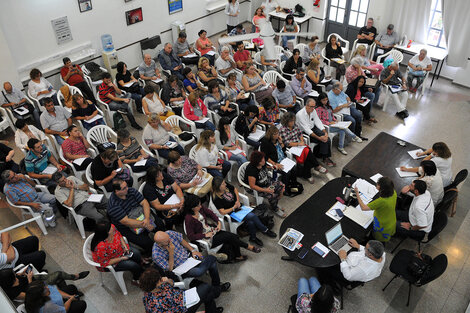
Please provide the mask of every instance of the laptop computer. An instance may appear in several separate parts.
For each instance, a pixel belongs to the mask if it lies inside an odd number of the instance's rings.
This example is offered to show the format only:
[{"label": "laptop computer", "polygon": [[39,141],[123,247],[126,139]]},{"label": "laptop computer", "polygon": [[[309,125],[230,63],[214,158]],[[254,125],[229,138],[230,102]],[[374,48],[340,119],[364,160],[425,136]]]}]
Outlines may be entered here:
[{"label": "laptop computer", "polygon": [[340,222],[336,224],[336,225],[325,233],[326,238],[328,247],[337,254],[341,250],[350,251],[351,247],[348,243],[349,239],[343,235],[343,234]]}]

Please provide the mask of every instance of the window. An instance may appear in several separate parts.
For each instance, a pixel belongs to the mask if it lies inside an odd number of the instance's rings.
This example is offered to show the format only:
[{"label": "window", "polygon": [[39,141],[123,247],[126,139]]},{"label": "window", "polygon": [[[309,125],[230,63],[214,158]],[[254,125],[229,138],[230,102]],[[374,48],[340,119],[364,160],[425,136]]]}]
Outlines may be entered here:
[{"label": "window", "polygon": [[366,23],[366,17],[368,8],[369,0],[352,0],[348,23],[349,23],[350,26],[361,27],[365,25]]},{"label": "window", "polygon": [[430,24],[428,30],[427,44],[433,46],[441,48],[446,48],[443,26],[442,21],[441,0],[433,0],[432,2],[430,16]]},{"label": "window", "polygon": [[343,23],[346,7],[346,0],[331,0],[329,16],[329,20],[337,22],[342,24]]}]

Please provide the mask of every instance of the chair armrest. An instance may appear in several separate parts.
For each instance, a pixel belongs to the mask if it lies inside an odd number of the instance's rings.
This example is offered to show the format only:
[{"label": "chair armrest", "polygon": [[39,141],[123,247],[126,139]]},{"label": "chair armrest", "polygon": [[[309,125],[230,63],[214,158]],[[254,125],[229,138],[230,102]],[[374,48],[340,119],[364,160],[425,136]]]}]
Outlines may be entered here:
[{"label": "chair armrest", "polygon": [[49,191],[45,185],[38,184],[34,187],[40,190],[42,192],[49,193]]},{"label": "chair armrest", "polygon": [[88,148],[87,150],[94,159],[97,155],[96,152],[93,148],[92,148]]},{"label": "chair armrest", "polygon": [[223,150],[219,150],[219,156],[223,159],[227,161],[229,160],[227,153]]},{"label": "chair armrest", "polygon": [[343,121],[343,115],[339,113],[335,113],[333,114],[336,118],[337,119],[340,121]]},{"label": "chair armrest", "polygon": [[239,193],[239,198],[241,203],[246,206],[250,206],[249,199],[246,195]]}]

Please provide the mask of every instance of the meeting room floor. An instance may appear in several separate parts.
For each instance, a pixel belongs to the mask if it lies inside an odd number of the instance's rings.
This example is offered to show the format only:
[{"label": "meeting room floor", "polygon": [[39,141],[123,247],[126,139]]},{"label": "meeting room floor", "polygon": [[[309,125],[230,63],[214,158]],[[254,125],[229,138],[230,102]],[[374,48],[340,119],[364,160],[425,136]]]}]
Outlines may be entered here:
[{"label": "meeting room floor", "polygon": [[[393,257],[390,253],[397,240],[386,246],[386,263],[382,275],[377,279],[351,291],[345,291],[344,312],[372,312],[377,313],[410,312],[437,313],[464,312],[470,300],[470,218],[466,204],[470,202],[470,179],[460,187],[457,215],[449,220],[448,225],[440,235],[424,247],[424,252],[433,257],[443,252],[448,256],[449,265],[445,273],[437,280],[421,288],[413,288],[409,307],[405,306],[408,289],[408,284],[397,278],[383,293],[382,288],[393,276],[388,267]],[[470,167],[470,145],[466,135],[470,119],[470,90],[451,84],[448,80],[440,79],[420,98],[411,97],[408,102],[409,117],[404,122],[394,116],[393,105],[388,106],[388,113],[374,107],[373,113],[379,122],[372,126],[364,126],[363,135],[370,140],[383,131],[423,147],[429,147],[436,141],[445,141],[452,151],[454,176],[460,169]],[[290,296],[297,293],[297,282],[299,278],[315,275],[315,270],[293,262],[282,261],[283,251],[276,241],[260,235],[265,244],[260,254],[243,251],[250,258],[245,262],[219,266],[222,281],[231,281],[232,287],[228,293],[223,293],[217,300],[217,305],[225,308],[225,312],[269,312],[273,313],[287,312]],[[46,268],[50,271],[60,269],[72,273],[91,270],[90,276],[75,283],[84,293],[88,307],[87,312],[143,312],[142,292],[130,283],[130,273],[125,273],[128,295],[124,296],[111,274],[104,274],[105,287],[101,287],[98,272],[85,263],[82,254],[83,242],[74,224],[70,225],[63,218],[59,218],[57,227],[44,236],[35,224],[30,225],[30,231],[40,238],[41,247],[47,252]],[[346,157],[333,148],[333,160],[338,164],[328,174],[317,178],[313,186],[304,180],[305,193],[294,198],[283,198],[280,203],[286,210],[288,214],[293,211],[330,179],[340,176],[342,167],[358,153],[368,142],[348,144],[345,148],[349,153]],[[4,228],[20,221],[19,211],[9,209],[3,199],[0,203],[1,211],[0,227]],[[29,234],[23,227],[11,232],[14,240]],[[401,248],[417,249],[417,245],[411,241],[405,241]],[[9,146],[14,148],[13,133],[9,130],[5,139],[10,140]],[[137,119],[143,127],[146,122],[144,116],[138,113]],[[274,231],[278,232],[281,219],[276,217]],[[140,141],[141,136],[131,128],[131,132]],[[21,154],[15,147],[17,153],[14,160],[19,161]]]}]

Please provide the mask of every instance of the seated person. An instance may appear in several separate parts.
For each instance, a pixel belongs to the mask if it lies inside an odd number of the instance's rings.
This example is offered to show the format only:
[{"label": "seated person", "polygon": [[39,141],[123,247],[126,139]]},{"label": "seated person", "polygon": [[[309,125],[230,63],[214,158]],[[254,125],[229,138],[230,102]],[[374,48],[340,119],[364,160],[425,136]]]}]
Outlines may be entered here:
[{"label": "seated person", "polygon": [[252,140],[248,137],[251,133],[255,132],[257,128],[256,124],[258,121],[259,114],[259,110],[257,106],[253,104],[246,107],[237,118],[235,124],[235,130],[237,134],[243,136],[244,140],[256,150],[259,148],[260,142]]},{"label": "seated person", "polygon": [[312,276],[308,281],[306,278],[300,278],[298,284],[298,291],[296,305],[296,310],[300,313],[320,312],[331,313],[335,313],[340,310],[340,302],[334,295],[333,289],[328,285],[321,285],[317,278]]},{"label": "seated person", "polygon": [[[13,160],[14,154],[15,156],[15,151],[11,148],[4,144],[0,142],[0,173],[1,173],[6,170],[11,170],[14,172],[19,172],[19,166]],[[3,185],[2,185],[0,190],[0,191],[3,190]]]},{"label": "seated person", "polygon": [[[279,62],[279,59],[275,59],[268,58],[269,56],[266,49],[262,49],[260,53],[260,63],[264,66],[266,71],[271,71],[269,70],[275,71],[281,73],[278,65],[277,62]],[[283,54],[282,53],[281,57],[281,61],[287,61],[288,58]]]},{"label": "seated person", "polygon": [[367,20],[366,26],[361,27],[357,36],[358,41],[356,42],[359,43],[364,43],[370,46],[374,43],[375,36],[377,35],[377,29],[373,26],[374,22],[374,19],[370,16]]},{"label": "seated person", "polygon": [[183,70],[183,74],[185,77],[183,84],[186,89],[189,93],[193,92],[198,91],[201,96],[204,96],[207,92],[207,87],[203,86],[196,78],[190,67],[185,67]]},{"label": "seated person", "polygon": [[[42,192],[37,192],[34,187],[36,184],[32,179],[22,174],[17,174],[10,170],[5,170],[2,174],[2,179],[5,183],[3,191],[5,195],[12,204],[17,205],[23,205],[31,207],[36,212],[41,212],[44,224],[52,228],[56,226],[54,211],[57,212],[57,205],[54,196],[48,193]],[[44,266],[44,262],[40,267],[36,267],[39,271]],[[28,249],[24,251],[29,254],[32,250]]]},{"label": "seated person", "polygon": [[[426,76],[426,72],[430,72],[432,69],[432,64],[431,60],[427,55],[427,49],[421,49],[419,53],[411,58],[408,64],[408,68],[407,85],[409,89],[412,93],[416,92],[423,82]],[[413,80],[416,79],[416,84],[413,88]]]},{"label": "seated person", "polygon": [[[138,130],[142,130],[142,127],[137,124],[130,108],[131,94],[127,93],[124,97],[121,96],[122,91],[118,87],[112,83],[110,73],[104,72],[102,77],[103,83],[98,87],[99,91],[99,96],[100,100],[108,105],[111,111],[117,111],[121,112],[127,116],[132,127]],[[118,93],[120,96],[116,96]]]},{"label": "seated person", "polygon": [[[208,116],[207,108],[203,101],[199,97],[197,92],[191,92],[187,98],[184,103],[183,111],[184,113],[184,117],[196,123],[196,128],[201,128],[214,131],[216,129],[214,124],[210,120]],[[203,123],[198,121],[206,119]]]},{"label": "seated person", "polygon": [[343,86],[341,82],[335,81],[337,82],[333,82],[333,89],[328,92],[328,99],[333,110],[333,113],[342,114],[343,121],[350,121],[351,123],[349,129],[362,139],[367,140],[365,137],[361,137],[362,129],[362,120],[363,116],[361,112],[353,106],[351,100],[343,91]]},{"label": "seated person", "polygon": [[359,57],[361,57],[363,61],[362,69],[370,71],[371,75],[377,78],[380,77],[380,74],[384,67],[383,65],[372,60],[367,57],[367,49],[364,45],[361,45],[357,46],[356,51],[353,53],[352,58]]},{"label": "seated person", "polygon": [[230,103],[227,96],[226,92],[220,88],[218,82],[213,80],[208,83],[208,92],[204,99],[204,103],[206,107],[212,111],[216,112],[220,117],[226,117],[230,120],[233,120],[237,115],[236,106]]},{"label": "seated person", "polygon": [[63,80],[65,82],[69,85],[76,87],[84,94],[87,99],[93,101],[91,102],[96,102],[95,96],[87,83],[84,78],[84,74],[80,66],[71,62],[70,58],[66,57],[63,60],[64,65],[61,70],[60,73]]},{"label": "seated person", "polygon": [[[116,150],[118,154],[121,161],[125,164],[129,164],[133,172],[140,172],[145,171],[151,167],[157,165],[158,163],[157,159],[147,154],[136,139],[137,138],[132,137],[127,129],[119,129],[117,132],[117,146]],[[145,159],[146,161],[144,165],[138,165],[135,163]]]},{"label": "seated person", "polygon": [[169,148],[175,140],[168,134],[172,129],[170,124],[168,124],[160,119],[158,114],[153,113],[148,116],[148,123],[145,127],[142,138],[147,147],[152,150],[156,152],[161,157],[168,160],[168,153],[174,150],[178,151],[180,154],[184,155],[184,150],[182,146],[177,143],[176,146]]},{"label": "seated person", "polygon": [[[182,156],[176,151],[170,151],[168,158],[168,163],[167,172],[168,174],[182,190],[188,193],[194,194],[200,197],[204,197],[210,190],[212,180],[212,176],[206,172],[202,170],[202,166],[196,163],[196,161],[186,156]],[[202,181],[202,179],[209,179],[203,186],[198,186]]]},{"label": "seated person", "polygon": [[77,280],[85,278],[89,273],[89,271],[81,272],[77,274],[70,274],[61,271],[53,272],[50,274],[46,274],[34,275],[32,270],[28,271],[26,266],[23,270],[16,273],[11,268],[0,270],[0,285],[8,296],[10,300],[23,301],[25,300],[25,294],[28,287],[34,280],[44,281],[47,285],[56,285],[59,289],[63,291],[73,286],[74,285],[67,285],[65,280]]},{"label": "seated person", "polygon": [[154,238],[155,243],[153,244],[152,255],[153,262],[166,273],[173,271],[177,267],[184,263],[189,257],[197,258],[203,261],[193,268],[184,274],[183,273],[183,278],[188,277],[199,277],[208,272],[211,278],[211,284],[219,292],[224,292],[229,290],[231,284],[228,282],[221,284],[216,258],[211,255],[204,257],[196,249],[191,247],[187,241],[183,239],[183,234],[169,230],[165,232],[161,231],[156,231]]},{"label": "seated person", "polygon": [[112,179],[113,192],[109,198],[108,207],[108,214],[111,222],[122,235],[129,241],[142,248],[146,256],[150,255],[152,248],[153,242],[149,236],[149,232],[155,231],[164,227],[161,222],[152,215],[148,201],[144,198],[142,194],[132,187],[128,187],[127,183],[123,180],[119,178]]},{"label": "seated person", "polygon": [[[84,171],[93,160],[88,151],[86,150],[90,148],[90,145],[86,139],[80,131],[77,126],[73,125],[67,129],[67,133],[69,136],[62,145],[63,154],[67,161],[71,162],[73,167],[78,171]],[[81,164],[74,163],[75,160],[85,158]]]},{"label": "seated person", "polygon": [[194,48],[190,46],[187,40],[187,34],[183,31],[178,34],[178,37],[173,46],[173,48],[176,54],[179,58],[181,58],[182,63],[187,64],[185,65],[191,64],[196,65],[198,64],[199,56],[196,55],[191,57],[188,57],[188,55],[193,54],[195,54]]},{"label": "seated person", "polygon": [[218,83],[223,85],[223,82],[218,79],[218,75],[217,71],[215,67],[209,63],[209,61],[206,57],[202,57],[199,59],[198,68],[198,76],[200,80],[204,86],[207,86],[209,82],[213,80],[217,82]]},{"label": "seated person", "polygon": [[211,40],[207,37],[207,32],[204,30],[200,30],[198,33],[199,38],[195,41],[196,48],[200,53],[201,57],[204,57],[208,59],[210,63],[210,65],[214,65],[215,58],[214,54],[209,53],[215,50],[215,47]]},{"label": "seated person", "polygon": [[51,98],[43,98],[43,104],[46,110],[41,114],[40,118],[41,124],[43,129],[46,134],[54,135],[55,139],[56,139],[58,144],[61,146],[67,136],[66,129],[73,124],[72,123],[71,114],[65,109],[61,106],[55,106]]},{"label": "seated person", "polygon": [[214,177],[220,176],[221,177],[225,177],[230,170],[231,166],[230,162],[219,158],[218,153],[219,151],[215,143],[215,133],[211,130],[206,130],[201,133],[198,144],[196,145],[195,152],[195,160],[198,164],[207,169],[207,172]]},{"label": "seated person", "polygon": [[40,130],[34,126],[27,124],[23,119],[18,119],[15,123],[16,130],[15,133],[15,145],[20,149],[25,150],[29,149],[27,145],[28,141],[33,138],[37,139],[41,141],[41,143],[46,144],[46,135]]},{"label": "seated person", "polygon": [[321,283],[328,283],[333,286],[338,282],[343,285],[348,285],[352,282],[367,282],[376,278],[380,275],[385,264],[385,258],[386,256],[383,244],[376,240],[369,240],[365,246],[359,245],[355,239],[351,238],[349,240],[349,245],[353,248],[357,249],[358,251],[349,252],[349,254],[344,250],[340,250],[338,253],[341,263],[332,267],[327,268],[323,268],[318,272]]},{"label": "seated person", "polygon": [[[24,119],[24,116],[26,115],[32,114],[35,122],[38,127],[41,128],[40,120],[40,116],[38,110],[35,106],[28,102],[26,97],[22,91],[12,86],[10,82],[5,82],[3,85],[2,95],[0,98],[0,105],[4,108],[10,108],[13,115],[17,120]],[[19,109],[22,108],[27,109],[28,113],[22,115],[17,113],[15,109]]]},{"label": "seated person", "polygon": [[253,60],[252,60],[250,51],[246,50],[245,51],[245,46],[243,42],[241,42],[243,41],[237,42],[237,50],[234,54],[233,58],[237,65],[237,68],[241,70],[241,71],[245,71],[247,67],[253,63]]},{"label": "seated person", "polygon": [[25,168],[27,173],[30,177],[34,179],[38,179],[40,183],[48,186],[55,187],[55,184],[51,180],[53,174],[44,174],[42,173],[49,165],[57,168],[57,171],[61,171],[65,169],[65,166],[62,166],[55,158],[45,145],[44,145],[38,140],[33,138],[28,141],[29,150],[26,154],[25,159]]},{"label": "seated person", "polygon": [[353,133],[349,128],[343,128],[335,127],[337,120],[333,113],[333,109],[330,105],[328,97],[325,93],[321,93],[317,100],[317,105],[315,109],[318,117],[324,125],[328,126],[330,133],[339,133],[338,145],[338,149],[342,154],[347,155],[346,151],[344,148],[345,138],[347,137],[356,142],[361,144],[362,139],[358,136]]},{"label": "seated person", "polygon": [[285,191],[285,186],[282,182],[273,180],[268,174],[268,172],[266,164],[265,153],[260,151],[252,151],[250,158],[250,163],[246,168],[244,182],[251,188],[247,190],[250,194],[251,190],[256,190],[259,196],[267,199],[271,210],[275,212],[279,217],[285,218],[286,216],[284,209],[278,207],[278,203]]},{"label": "seated person", "polygon": [[362,68],[364,62],[362,58],[358,56],[355,57],[350,60],[350,66],[347,67],[345,76],[347,84],[348,83],[349,84],[353,81],[359,76],[365,76],[365,74]]},{"label": "seated person", "polygon": [[296,69],[295,75],[292,79],[290,83],[290,85],[296,95],[297,96],[305,100],[309,97],[309,95],[312,90],[312,85],[307,79],[305,76],[305,70],[301,67]]},{"label": "seated person", "polygon": [[[297,24],[294,20],[294,16],[292,14],[288,14],[285,19],[285,23],[284,26],[281,31],[283,33],[296,33],[300,30]],[[294,36],[282,36],[282,47],[287,49],[287,45],[289,39],[290,40],[297,38]],[[295,54],[295,48],[294,50],[294,56]]]},{"label": "seated person", "polygon": [[279,107],[285,109],[290,112],[297,113],[300,109],[300,105],[296,101],[296,95],[290,86],[286,84],[284,80],[278,80],[276,84],[276,88],[273,92],[272,95]]},{"label": "seated person", "polygon": [[386,53],[390,51],[395,45],[399,43],[399,38],[398,34],[394,30],[394,26],[393,24],[389,24],[385,33],[381,33],[377,36],[375,40],[376,48],[374,55],[373,60],[376,60],[378,56]]},{"label": "seated person", "polygon": [[[222,261],[226,261],[229,263],[234,263],[244,261],[248,258],[246,255],[242,255],[240,249],[242,247],[253,252],[257,253],[261,252],[260,248],[248,244],[240,240],[237,234],[221,230],[222,225],[217,216],[209,209],[202,206],[199,197],[189,194],[185,198],[184,208],[185,216],[185,228],[188,239],[192,241],[201,240],[205,240],[209,245],[212,248],[223,245],[218,254],[221,255]],[[209,219],[213,220],[210,223]]]},{"label": "seated person", "polygon": [[242,77],[242,72],[238,71],[236,71],[237,65],[232,57],[229,52],[230,49],[227,47],[222,47],[221,51],[221,55],[219,57],[215,62],[216,69],[221,76],[225,78],[231,73],[235,73],[237,76],[237,80],[241,81]]},{"label": "seated person", "polygon": [[246,67],[245,73],[242,79],[242,84],[245,92],[250,92],[254,93],[256,101],[259,103],[261,103],[263,99],[267,97],[272,95],[273,90],[271,86],[266,83],[260,75],[253,64],[251,64]]},{"label": "seated person", "polygon": [[[302,58],[301,58],[299,49],[293,49],[293,54],[286,62],[283,69],[282,69],[284,73],[290,74],[294,74],[298,68],[302,68],[303,66]],[[287,37],[283,36],[283,39]],[[288,76],[287,76],[287,77],[291,78]]]},{"label": "seated person", "polygon": [[408,94],[406,85],[403,77],[400,71],[397,63],[392,60],[394,59],[389,59],[384,61],[384,69],[381,73],[380,78],[383,84],[390,86],[396,86],[401,87],[400,91],[396,93],[389,93],[397,109],[396,116],[400,118],[400,119],[404,119],[409,116],[408,112],[406,108],[408,98]]},{"label": "seated person", "polygon": [[272,96],[267,96],[269,97],[264,98],[262,102],[261,101],[262,107],[263,108],[261,111],[259,117],[260,115],[259,121],[260,123],[269,126],[274,126],[274,125],[279,123],[279,121],[280,113],[279,108],[275,100]]},{"label": "seated person", "polygon": [[302,134],[302,132],[296,124],[296,115],[290,112],[288,112],[281,117],[281,127],[279,131],[279,135],[282,141],[286,148],[298,146],[305,146],[303,153],[306,153],[306,155],[302,161],[300,157],[296,157],[297,163],[303,165],[302,176],[304,179],[309,180],[312,176],[312,174],[327,173],[327,169],[321,166],[316,159],[311,150],[306,144]]},{"label": "seated person", "polygon": [[240,111],[244,111],[249,105],[255,105],[254,99],[250,93],[245,93],[242,85],[237,79],[236,74],[232,73],[227,76],[226,85],[226,90],[229,101],[233,103],[237,103]]},{"label": "seated person", "polygon": [[[354,80],[348,84],[345,94],[351,99],[351,101],[356,103],[356,109],[360,110],[363,114],[364,119],[370,127],[373,123],[377,123],[376,119],[371,117],[371,113],[372,105],[375,101],[375,95],[372,88],[366,88],[365,84],[366,82],[366,76],[359,76]],[[365,105],[362,104],[369,98],[369,102]]]},{"label": "seated person", "polygon": [[330,60],[330,66],[336,68],[336,80],[340,80],[343,75],[345,74],[346,70],[345,65],[341,62],[337,62],[331,59],[344,59],[343,52],[341,47],[341,43],[337,40],[337,36],[332,34],[329,39],[329,43],[326,44],[325,49],[325,57]]},{"label": "seated person", "polygon": [[210,312],[219,313],[223,312],[223,308],[216,306],[215,300],[220,294],[220,290],[206,283],[202,283],[196,287],[196,291],[199,297],[200,301],[189,308],[186,307],[185,300],[184,291],[173,286],[173,280],[166,277],[162,277],[158,270],[152,267],[150,267],[143,272],[139,281],[139,286],[144,292],[143,301],[146,312],[180,312],[195,313],[202,303],[204,302],[205,312],[212,313]]},{"label": "seated person", "polygon": [[89,130],[93,127],[99,125],[106,125],[103,117],[100,118],[90,123],[89,120],[94,118],[99,113],[95,105],[89,100],[84,99],[83,96],[77,93],[72,96],[72,119],[80,121],[85,129]]},{"label": "seated person", "polygon": [[[46,255],[44,251],[39,250],[39,239],[35,236],[30,236],[13,242],[9,232],[2,232],[0,236],[0,270],[9,269],[14,269],[17,265],[22,264],[26,265],[31,263],[38,271],[42,271],[45,264]],[[7,192],[4,193],[8,196]]]},{"label": "seated person", "polygon": [[[102,272],[109,271],[105,268],[108,266],[113,266],[115,271],[131,271],[133,278],[131,284],[138,285],[140,276],[143,271],[141,264],[141,254],[139,250],[129,245],[115,226],[106,220],[99,220],[96,225],[93,238],[90,247],[92,254],[93,261],[100,264],[101,267],[97,267],[98,271]],[[133,253],[131,257],[125,254],[129,253]]]},{"label": "seated person", "polygon": [[56,90],[54,90],[52,84],[48,80],[44,78],[42,74],[38,69],[35,68],[30,71],[30,80],[28,84],[28,90],[32,97],[38,100],[40,104],[44,106],[44,102],[45,98],[50,98],[53,102],[55,106],[59,106],[56,95]]},{"label": "seated person", "polygon": [[137,111],[142,113],[142,102],[143,90],[140,86],[138,81],[131,73],[128,69],[126,64],[120,60],[116,66],[117,73],[116,74],[116,82],[119,89],[126,91],[135,102]]},{"label": "seated person", "polygon": [[420,175],[420,180],[426,182],[427,188],[431,195],[433,202],[435,208],[442,200],[444,195],[443,181],[441,174],[436,165],[433,161],[429,160],[425,160],[420,163],[420,166],[418,170],[418,174]]},{"label": "seated person", "polygon": [[[215,177],[212,183],[212,191],[211,195],[213,203],[216,208],[221,215],[231,214],[232,212],[236,212],[242,205],[240,202],[238,188],[226,183],[224,179],[220,177]],[[251,212],[244,217],[242,226],[247,229],[250,237],[249,241],[262,248],[263,243],[256,235],[258,230],[268,237],[274,238],[278,236],[266,227],[255,213]]]},{"label": "seated person", "polygon": [[[324,91],[323,90],[321,84],[325,77],[324,69],[320,67],[320,60],[315,57],[310,61],[306,71],[306,77],[308,81],[312,84],[312,90],[316,90],[319,94]],[[327,82],[324,84],[329,84],[331,80]]]},{"label": "seated person", "polygon": [[321,58],[321,53],[320,48],[318,44],[319,40],[318,36],[312,36],[309,42],[304,50],[304,54],[302,55],[302,59],[306,66],[308,66],[313,59],[317,59],[319,61]]},{"label": "seated person", "polygon": [[[264,13],[263,8],[264,8],[263,6],[256,9],[254,16],[252,19],[252,21],[255,27],[255,31],[252,30],[252,32],[260,32],[260,29],[259,24],[265,22],[267,19],[265,14]],[[271,0],[269,0],[265,2],[269,2]],[[267,13],[270,11],[266,10]],[[273,0],[275,1],[277,0]],[[277,9],[276,10],[277,12]]]},{"label": "seated person", "polygon": [[[166,229],[173,229],[173,225],[181,225],[183,221],[183,214],[184,196],[182,190],[174,180],[169,175],[164,172],[160,166],[155,166],[148,169],[146,177],[146,183],[143,189],[143,197],[147,200],[151,207],[155,209],[159,218],[163,221]],[[174,195],[178,196],[179,202],[177,203],[166,204],[166,202]]]},{"label": "seated person", "polygon": [[171,43],[166,43],[163,49],[159,52],[158,56],[159,62],[163,69],[170,71],[172,75],[176,75],[181,81],[185,78],[182,73],[183,66],[180,59],[177,55],[172,46]]},{"label": "seated person", "polygon": [[27,312],[41,312],[45,313],[54,312],[65,312],[82,313],[86,311],[87,304],[84,300],[80,300],[80,296],[83,295],[74,285],[68,285],[65,292],[52,285],[47,285],[42,281],[32,281],[26,290],[25,295],[25,302],[24,302]]},{"label": "seated person", "polygon": [[185,92],[184,87],[182,81],[178,79],[177,75],[170,75],[168,78],[166,83],[164,83],[162,87],[161,98],[165,104],[170,106],[177,115],[181,115],[182,108],[185,101],[187,97],[187,93]]},{"label": "seated person", "polygon": [[328,136],[328,132],[319,118],[316,112],[315,107],[315,100],[310,98],[306,102],[305,107],[300,110],[296,115],[296,124],[300,129],[304,133],[310,136],[310,140],[318,144],[314,152],[316,157],[321,157],[326,165],[332,167],[337,165],[330,159],[331,155],[331,141]]},{"label": "seated person", "polygon": [[382,242],[388,242],[395,233],[396,229],[396,217],[395,210],[397,199],[397,195],[394,189],[393,181],[387,177],[381,177],[377,182],[376,187],[379,192],[379,198],[376,199],[367,204],[364,203],[361,197],[359,197],[359,190],[355,187],[355,193],[360,207],[363,211],[374,210],[373,236],[375,239]]},{"label": "seated person", "polygon": [[[218,129],[218,138],[216,138],[216,144],[219,150],[224,151],[227,156],[229,160],[238,162],[236,163],[240,166],[247,161],[246,154],[240,144],[238,139],[236,135],[232,135],[231,128],[231,124],[229,118],[224,117],[219,120]],[[239,153],[234,153],[231,151],[237,150],[243,150]]]},{"label": "seated person", "polygon": [[99,203],[88,201],[90,194],[90,190],[89,185],[80,180],[79,178],[72,176],[66,178],[61,172],[57,172],[52,175],[52,179],[58,184],[54,194],[58,202],[74,209],[75,212],[81,215],[92,219],[96,222],[107,217],[108,200],[104,195]]},{"label": "seated person", "polygon": [[397,214],[396,235],[402,237],[410,237],[418,239],[423,239],[432,230],[432,226],[434,215],[434,206],[431,195],[427,188],[426,182],[419,180],[414,180],[411,184],[402,188],[401,194],[413,197],[407,212],[407,208],[403,200],[402,205],[397,206],[396,216]]},{"label": "seated person", "polygon": [[127,183],[132,186],[133,182],[133,179],[128,168],[124,168],[123,162],[119,159],[118,154],[113,148],[109,148],[102,152],[96,157],[94,159],[91,164],[91,175],[95,185],[94,187],[97,188],[103,186],[107,192],[112,192],[113,190],[112,180],[115,178],[120,178],[126,180]]},{"label": "seated person", "polygon": [[138,69],[140,78],[145,81],[145,86],[149,85],[153,87],[158,94],[160,88],[157,82],[156,81],[161,78],[161,76],[160,72],[157,67],[155,61],[152,59],[150,54],[144,54],[144,58],[143,62],[139,65]]},{"label": "seated person", "polygon": [[142,106],[144,114],[148,116],[152,113],[158,114],[161,120],[165,121],[167,117],[174,115],[172,111],[167,108],[165,104],[151,86],[144,86],[144,93],[145,95],[142,99]]}]

